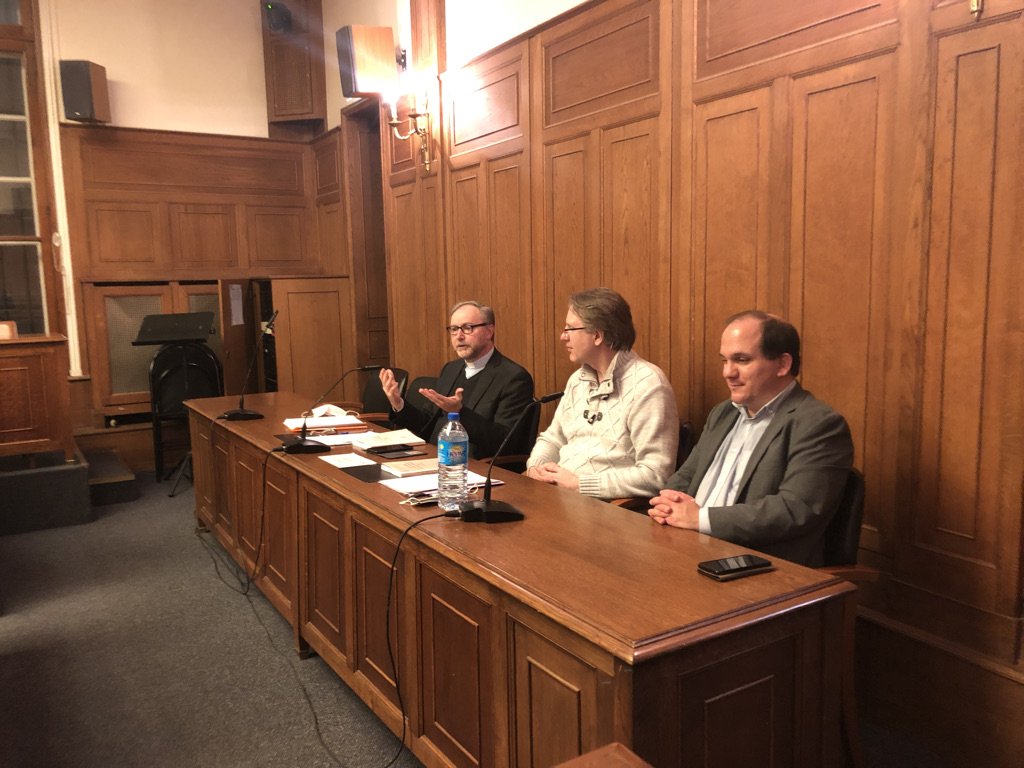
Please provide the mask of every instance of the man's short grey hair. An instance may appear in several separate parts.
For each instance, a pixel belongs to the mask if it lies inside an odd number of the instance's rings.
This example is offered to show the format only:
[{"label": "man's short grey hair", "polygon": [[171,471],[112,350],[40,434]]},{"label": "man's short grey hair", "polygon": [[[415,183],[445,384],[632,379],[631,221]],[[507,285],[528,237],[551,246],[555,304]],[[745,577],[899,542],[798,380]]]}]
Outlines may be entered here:
[{"label": "man's short grey hair", "polygon": [[484,317],[484,322],[491,324],[495,324],[495,314],[493,308],[472,300],[464,300],[453,305],[449,313],[449,318],[459,309],[464,306],[472,306],[478,309]]}]

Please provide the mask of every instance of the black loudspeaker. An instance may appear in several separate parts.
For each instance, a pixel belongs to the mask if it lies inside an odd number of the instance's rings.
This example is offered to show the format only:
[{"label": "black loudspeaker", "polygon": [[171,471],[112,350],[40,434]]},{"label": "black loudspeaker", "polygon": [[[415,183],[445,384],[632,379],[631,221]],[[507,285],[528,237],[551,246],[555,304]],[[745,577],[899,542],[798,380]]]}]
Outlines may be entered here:
[{"label": "black loudspeaker", "polygon": [[75,121],[108,123],[111,119],[105,68],[92,62],[84,60],[61,60],[60,65],[61,83],[65,118]]},{"label": "black loudspeaker", "polygon": [[353,25],[343,27],[336,32],[336,38],[342,93],[346,98],[377,95],[393,90],[398,74],[393,33],[391,27],[380,27]]},{"label": "black loudspeaker", "polygon": [[266,15],[268,29],[272,32],[277,33],[290,33],[292,29],[292,16],[290,11],[284,3],[276,2],[264,2],[264,7]]}]

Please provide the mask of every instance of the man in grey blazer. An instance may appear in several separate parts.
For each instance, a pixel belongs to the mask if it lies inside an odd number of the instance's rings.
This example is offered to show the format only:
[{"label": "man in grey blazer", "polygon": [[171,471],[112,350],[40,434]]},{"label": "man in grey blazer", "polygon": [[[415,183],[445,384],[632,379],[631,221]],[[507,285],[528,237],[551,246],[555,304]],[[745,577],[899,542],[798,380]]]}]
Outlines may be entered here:
[{"label": "man in grey blazer", "polygon": [[[436,387],[418,390],[426,401],[422,408],[409,404],[399,395],[398,386],[390,369],[380,371],[381,383],[392,407],[391,420],[399,426],[407,428],[434,444],[449,412],[457,412],[469,436],[471,457],[478,458],[492,456],[522,412],[533,399],[534,387],[532,377],[524,368],[501,354],[494,345],[495,321],[493,309],[474,301],[462,301],[452,308],[447,331],[458,359],[447,363],[438,377]],[[532,446],[526,444],[525,418],[504,453],[510,454],[527,454]]]},{"label": "man in grey blazer", "polygon": [[842,416],[801,388],[796,379],[800,369],[800,341],[795,327],[780,318],[752,309],[729,318],[720,342],[723,376],[730,390],[730,399],[716,406],[709,415],[702,434],[691,454],[652,502],[648,514],[658,523],[696,530],[805,565],[822,566],[824,531],[840,500],[852,464],[853,448],[849,428]]}]

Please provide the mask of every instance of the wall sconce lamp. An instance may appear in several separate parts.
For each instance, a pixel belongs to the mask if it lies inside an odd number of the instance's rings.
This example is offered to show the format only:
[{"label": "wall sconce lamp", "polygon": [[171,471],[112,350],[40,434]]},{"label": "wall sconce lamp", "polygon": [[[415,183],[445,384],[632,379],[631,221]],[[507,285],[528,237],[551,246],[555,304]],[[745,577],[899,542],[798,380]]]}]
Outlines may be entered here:
[{"label": "wall sconce lamp", "polygon": [[[424,171],[429,172],[432,160],[431,149],[431,117],[426,104],[426,99],[422,100],[425,108],[421,111],[418,107],[417,99],[413,98],[412,106],[407,114],[406,120],[398,120],[398,114],[397,101],[389,103],[391,118],[387,123],[392,129],[395,138],[401,141],[408,141],[414,136],[419,136],[419,150]],[[399,130],[403,123],[409,123],[409,130],[404,134]]]},{"label": "wall sconce lamp", "polygon": [[[388,104],[390,117],[388,121],[397,140],[408,141],[414,136],[419,136],[419,151],[425,171],[429,172],[432,160],[431,143],[431,123],[426,88],[414,80],[419,76],[402,77],[400,82],[399,71],[406,72],[406,53],[404,49],[395,50],[392,28],[357,25],[349,25],[336,30],[336,38],[342,94],[346,97],[380,97]],[[397,94],[404,93],[411,106],[404,119],[399,119]],[[409,129],[404,133],[400,130],[405,122]]]}]

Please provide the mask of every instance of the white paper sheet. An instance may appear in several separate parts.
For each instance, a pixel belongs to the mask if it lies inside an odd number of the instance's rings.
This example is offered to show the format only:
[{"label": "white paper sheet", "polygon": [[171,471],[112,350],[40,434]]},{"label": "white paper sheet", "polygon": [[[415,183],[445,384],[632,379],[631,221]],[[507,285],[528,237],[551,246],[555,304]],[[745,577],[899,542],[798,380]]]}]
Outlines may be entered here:
[{"label": "white paper sheet", "polygon": [[320,459],[336,467],[341,468],[374,464],[375,462],[371,459],[355,453],[344,453],[340,454],[336,454],[320,456]]}]

